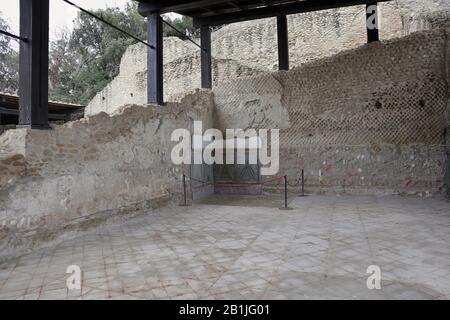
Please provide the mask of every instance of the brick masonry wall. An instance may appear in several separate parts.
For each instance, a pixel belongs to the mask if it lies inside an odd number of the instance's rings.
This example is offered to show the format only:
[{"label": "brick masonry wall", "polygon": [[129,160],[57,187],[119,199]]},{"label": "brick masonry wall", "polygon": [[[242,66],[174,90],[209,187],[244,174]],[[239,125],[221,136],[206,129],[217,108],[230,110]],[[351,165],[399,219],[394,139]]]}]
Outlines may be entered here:
[{"label": "brick masonry wall", "polygon": [[[238,73],[240,77],[216,86],[214,96],[204,91],[188,95],[176,103],[169,103],[165,108],[150,106],[112,107],[103,111],[114,112],[112,116],[102,113],[44,131],[19,129],[9,130],[0,136],[0,258],[44,241],[98,224],[110,217],[118,217],[165,204],[179,191],[181,168],[171,165],[170,156],[171,146],[168,142],[173,129],[191,127],[192,119],[203,119],[204,127],[233,128],[281,128],[281,172],[296,180],[301,169],[305,169],[308,189],[320,192],[393,193],[426,195],[444,192],[444,172],[448,164],[446,153],[446,128],[450,122],[447,115],[450,111],[449,74],[449,33],[444,29],[431,31],[415,33],[407,37],[368,45],[305,64],[288,72],[265,73],[230,59],[216,58],[215,68],[226,80]],[[182,80],[182,73],[193,82],[193,61],[199,57],[194,54],[177,59],[176,53],[185,50],[174,41],[169,70],[184,67],[179,74],[174,71],[172,80],[181,88],[188,84]],[[137,65],[144,60],[136,55],[130,55],[136,65],[127,79],[132,83],[140,71]],[[116,81],[109,98],[123,93],[123,82]],[[249,77],[253,69],[260,75]]]},{"label": "brick masonry wall", "polygon": [[[145,59],[146,55],[144,46],[139,44],[129,48],[122,61],[121,70],[120,74],[99,93],[93,99],[88,105],[85,111],[87,115],[93,115],[101,112],[105,112],[111,114],[125,104],[146,104],[147,100],[147,73],[145,63]],[[189,92],[192,92],[201,86],[200,79],[200,54],[197,50],[188,54],[174,57],[171,53],[169,61],[165,60],[164,71],[164,93],[166,101],[178,101]],[[253,75],[262,73],[262,70],[257,70],[231,59],[218,58],[214,58],[212,62],[213,70],[213,82],[215,86],[231,78],[235,78],[244,75]],[[184,43],[180,40],[171,39],[170,43],[177,42]]]},{"label": "brick masonry wall", "polygon": [[[366,39],[364,5],[288,16],[290,54],[291,66],[299,66],[303,63],[331,56],[344,50],[355,48],[366,43]],[[262,19],[228,25],[212,33],[212,52],[214,60],[213,78],[215,88],[228,79],[248,75],[277,70],[277,47],[275,19]],[[87,115],[102,112],[112,113],[119,107],[125,104],[146,104],[146,46],[138,44],[129,48],[123,57],[119,76],[115,79],[88,104]],[[400,37],[411,32],[440,26],[443,21],[431,13],[450,9],[450,0],[397,0],[380,4],[381,27],[380,34],[382,40]],[[200,87],[200,73],[199,50],[192,43],[174,38],[164,38],[165,84],[165,100],[176,101],[186,93]]]},{"label": "brick masonry wall", "polygon": [[81,230],[94,226],[107,219],[131,215],[140,210],[148,210],[166,204],[172,199],[177,200],[181,185],[182,167],[174,165],[171,160],[171,149],[174,144],[170,142],[171,133],[178,128],[191,128],[193,119],[202,120],[205,128],[212,125],[212,96],[208,91],[185,96],[181,103],[170,103],[165,108],[134,106],[128,107],[111,117],[103,113],[89,118],[54,127],[50,130],[34,130],[22,129],[10,130],[0,136],[0,258],[36,244],[54,239],[60,235],[68,235],[73,230]]},{"label": "brick masonry wall", "polygon": [[298,179],[301,169],[305,169],[308,186],[317,191],[350,191],[354,193],[370,192],[420,194],[442,193],[444,189],[444,177],[447,163],[446,144],[447,111],[449,98],[446,63],[448,63],[448,35],[445,29],[418,32],[406,37],[381,43],[375,43],[341,53],[333,57],[309,63],[288,72],[277,72],[254,77],[235,79],[215,89],[216,124],[223,128],[279,128],[281,144],[281,173],[287,173],[293,181]]}]

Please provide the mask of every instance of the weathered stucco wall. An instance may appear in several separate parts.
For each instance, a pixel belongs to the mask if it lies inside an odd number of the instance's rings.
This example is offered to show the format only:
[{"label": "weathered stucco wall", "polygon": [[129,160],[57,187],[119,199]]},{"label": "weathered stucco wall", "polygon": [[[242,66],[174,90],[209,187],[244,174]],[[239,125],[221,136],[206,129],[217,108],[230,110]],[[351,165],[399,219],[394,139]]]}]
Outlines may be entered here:
[{"label": "weathered stucco wall", "polygon": [[14,125],[0,125],[0,135],[4,132],[11,129],[15,129],[16,126]]},{"label": "weathered stucco wall", "polygon": [[[330,56],[344,50],[354,48],[366,43],[367,37],[365,30],[365,6],[355,6],[343,8],[334,9],[288,16],[288,29],[291,66],[298,66],[303,63]],[[271,18],[232,24],[221,29],[213,34],[213,52],[216,56],[234,59],[253,67],[272,71],[278,69],[277,36],[276,19]],[[380,27],[380,38],[385,40],[404,35],[400,8],[396,2],[382,3],[379,6],[381,20]]]},{"label": "weathered stucco wall", "polygon": [[[147,98],[146,47],[140,44],[130,47],[122,60],[120,74],[99,93],[94,97],[85,110],[86,115],[92,115],[101,112],[112,113],[125,104],[146,104]],[[164,93],[166,101],[178,101],[187,93],[201,87],[199,74],[200,58],[200,53],[196,50],[184,55],[177,57],[174,55],[183,51],[183,42],[177,38],[170,38],[164,42],[168,42],[174,49],[166,55],[169,57],[165,60],[164,71]],[[213,81],[215,86],[231,78],[235,78],[244,75],[253,75],[263,72],[241,64],[235,60],[219,58],[214,58],[212,62],[214,76]]]},{"label": "weathered stucco wall", "polygon": [[[341,51],[358,47],[366,43],[364,5],[288,16],[291,67],[299,66],[303,63],[331,56]],[[226,80],[251,74],[253,75],[277,69],[277,47],[275,19],[263,19],[228,25],[212,33],[213,73],[215,88]],[[380,4],[380,14],[381,18],[380,35],[382,40],[396,38],[414,31],[435,28],[447,22],[450,8],[450,0],[398,0]],[[94,114],[102,111],[110,113],[125,104],[146,104],[146,69],[146,47],[138,44],[129,48],[123,57],[119,76],[115,79],[89,103],[86,114]],[[200,71],[199,50],[192,43],[174,38],[164,38],[164,55],[165,71],[164,75],[165,97],[166,101],[177,101],[182,95],[200,86]]]},{"label": "weathered stucco wall", "polygon": [[276,72],[255,77],[235,79],[215,89],[216,123],[223,128],[279,128],[281,144],[281,172],[289,175],[292,180],[297,180],[301,169],[305,169],[308,186],[324,190],[339,190],[343,188],[357,192],[377,191],[393,193],[438,193],[443,191],[446,166],[446,138],[447,124],[446,115],[449,104],[448,79],[448,33],[443,29],[418,33],[383,43],[375,43],[341,53],[335,56],[307,64],[288,72]]},{"label": "weathered stucco wall", "polygon": [[61,233],[85,227],[119,214],[131,214],[138,210],[148,209],[167,203],[180,189],[182,167],[173,165],[170,157],[172,145],[170,139],[172,131],[178,128],[191,128],[193,119],[202,120],[206,128],[212,124],[212,95],[206,91],[186,96],[180,103],[171,103],[164,108],[148,106],[134,106],[125,108],[113,116],[102,113],[89,118],[59,126],[47,131],[20,129],[7,131],[0,138],[0,256],[16,251],[18,247],[28,247],[43,240],[49,240]]}]

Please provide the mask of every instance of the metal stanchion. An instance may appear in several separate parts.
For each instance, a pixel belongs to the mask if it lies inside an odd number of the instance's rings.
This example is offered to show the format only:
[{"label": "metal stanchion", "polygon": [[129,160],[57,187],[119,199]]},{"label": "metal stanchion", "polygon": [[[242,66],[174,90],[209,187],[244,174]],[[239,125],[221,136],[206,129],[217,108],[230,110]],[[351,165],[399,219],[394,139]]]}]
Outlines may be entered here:
[{"label": "metal stanchion", "polygon": [[186,181],[186,176],[187,175],[183,174],[183,203],[179,205],[182,206],[189,206],[189,204],[187,202],[187,198]]},{"label": "metal stanchion", "polygon": [[304,173],[304,169],[302,169],[301,174],[301,194],[298,196],[302,197],[306,197],[307,195],[305,193],[305,188]]},{"label": "metal stanchion", "polygon": [[284,178],[285,183],[284,198],[284,207],[280,208],[280,210],[293,210],[293,208],[288,207],[288,189],[287,191],[288,184],[287,175],[285,175]]}]

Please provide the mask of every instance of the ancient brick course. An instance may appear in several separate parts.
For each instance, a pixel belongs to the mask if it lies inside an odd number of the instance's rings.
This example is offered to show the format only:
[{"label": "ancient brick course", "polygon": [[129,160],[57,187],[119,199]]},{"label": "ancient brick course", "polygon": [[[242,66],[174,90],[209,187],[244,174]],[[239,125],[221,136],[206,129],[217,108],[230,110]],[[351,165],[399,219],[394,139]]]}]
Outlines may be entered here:
[{"label": "ancient brick course", "polygon": [[288,72],[276,72],[255,77],[236,79],[223,84],[214,90],[215,95],[217,122],[224,128],[279,128],[282,153],[281,159],[282,173],[287,173],[296,181],[302,169],[306,170],[308,185],[316,190],[343,190],[362,193],[374,188],[387,193],[430,194],[443,192],[446,167],[446,136],[448,121],[446,117],[449,99],[446,63],[449,59],[447,50],[448,40],[445,29],[418,32],[406,37],[382,43],[376,43],[341,53],[333,57],[306,64]]}]

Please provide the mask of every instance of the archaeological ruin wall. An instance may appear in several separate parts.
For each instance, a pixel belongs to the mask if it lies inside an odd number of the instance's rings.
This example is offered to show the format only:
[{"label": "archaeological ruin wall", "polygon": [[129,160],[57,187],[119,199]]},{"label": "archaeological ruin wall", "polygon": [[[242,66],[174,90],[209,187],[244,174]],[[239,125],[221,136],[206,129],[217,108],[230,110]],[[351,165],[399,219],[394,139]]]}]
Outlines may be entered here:
[{"label": "archaeological ruin wall", "polygon": [[[416,32],[406,37],[367,45],[304,64],[290,71],[276,72],[258,72],[257,76],[248,76],[247,69],[237,67],[223,77],[223,82],[212,91],[199,91],[161,107],[142,105],[104,109],[110,114],[94,112],[90,117],[62,125],[56,125],[49,131],[19,129],[7,131],[0,135],[0,258],[77,230],[84,230],[112,217],[127,216],[169,203],[180,194],[182,168],[172,165],[170,136],[174,129],[191,128],[193,120],[202,120],[205,128],[281,128],[281,167],[279,175],[286,174],[294,181],[298,179],[301,169],[305,169],[307,190],[313,192],[434,195],[445,192],[444,177],[448,163],[450,104],[449,98],[450,60],[449,29],[440,28],[435,30]],[[134,81],[136,74],[142,71],[138,65],[146,59],[138,54],[126,55],[130,66],[129,81]],[[171,51],[173,67],[179,66],[177,54],[182,49],[175,40]],[[239,71],[242,77],[225,82]],[[279,190],[277,185],[268,185],[267,190]],[[117,81],[114,91],[122,88]],[[181,80],[177,86],[186,85]]]},{"label": "archaeological ruin wall", "polygon": [[[362,46],[366,43],[365,20],[365,6],[350,7],[288,16],[289,29],[290,63],[292,67],[336,54],[342,51]],[[213,77],[213,86],[217,87],[228,79],[276,70],[278,65],[277,50],[277,36],[275,19],[262,19],[228,25],[212,33]],[[123,56],[119,75],[92,99],[85,112],[89,115],[104,112],[111,113],[124,104],[146,104],[147,70],[146,62],[147,48],[139,43],[130,47]],[[450,14],[450,0],[397,0],[380,4],[380,39],[386,40],[403,36],[412,32],[437,28],[448,22]],[[164,84],[166,101],[177,101],[186,93],[200,87],[200,57],[198,48],[188,41],[183,41],[177,38],[170,37],[164,39]]]},{"label": "archaeological ruin wall", "polygon": [[35,130],[23,129],[9,130],[0,136],[0,257],[32,247],[36,244],[91,227],[114,217],[129,216],[140,211],[147,212],[152,209],[179,200],[183,168],[172,164],[170,136],[176,128],[192,128],[192,120],[202,120],[205,128],[212,125],[212,111],[213,102],[211,93],[202,91],[185,97],[180,103],[171,103],[164,108],[148,106],[127,106],[112,116],[102,113],[95,116],[66,124],[53,126],[52,130]]},{"label": "archaeological ruin wall", "polygon": [[294,182],[299,178],[301,170],[305,170],[307,184],[310,190],[359,193],[419,194],[424,195],[443,192],[447,158],[446,133],[449,125],[447,116],[449,104],[448,73],[449,54],[448,31],[442,29],[419,33],[382,43],[375,43],[308,64],[287,72],[276,72],[255,77],[235,79],[215,89],[216,124],[223,128],[280,128],[281,168],[280,175],[287,174]]},{"label": "archaeological ruin wall", "polygon": [[[129,47],[122,60],[120,70],[120,74],[99,93],[93,99],[88,105],[85,110],[86,115],[92,115],[101,112],[112,113],[125,104],[145,104],[147,100],[147,90],[146,47],[140,44]],[[164,44],[168,43],[171,50],[165,54],[164,75],[164,93],[166,101],[179,101],[187,93],[201,87],[200,75],[200,51],[187,47],[185,43],[177,38],[166,38]],[[216,85],[231,78],[236,78],[245,75],[253,75],[261,73],[263,71],[255,69],[231,59],[219,58],[213,58],[212,63],[212,67],[214,75],[213,82]],[[188,51],[188,55],[183,53]]]}]

